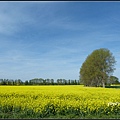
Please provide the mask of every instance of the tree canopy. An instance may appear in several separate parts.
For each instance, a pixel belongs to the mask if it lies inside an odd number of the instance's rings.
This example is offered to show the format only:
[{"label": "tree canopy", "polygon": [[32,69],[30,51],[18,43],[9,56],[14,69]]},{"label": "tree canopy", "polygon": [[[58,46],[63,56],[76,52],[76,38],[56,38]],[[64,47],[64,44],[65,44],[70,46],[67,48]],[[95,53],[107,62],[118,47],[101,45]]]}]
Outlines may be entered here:
[{"label": "tree canopy", "polygon": [[80,82],[84,84],[86,86],[101,86],[105,87],[105,83],[106,85],[108,81],[108,79],[112,73],[113,73],[115,69],[114,67],[115,63],[116,63],[115,58],[109,50],[105,48],[101,48],[96,50],[95,50],[89,55],[88,55],[86,59],[82,65],[80,69]]}]

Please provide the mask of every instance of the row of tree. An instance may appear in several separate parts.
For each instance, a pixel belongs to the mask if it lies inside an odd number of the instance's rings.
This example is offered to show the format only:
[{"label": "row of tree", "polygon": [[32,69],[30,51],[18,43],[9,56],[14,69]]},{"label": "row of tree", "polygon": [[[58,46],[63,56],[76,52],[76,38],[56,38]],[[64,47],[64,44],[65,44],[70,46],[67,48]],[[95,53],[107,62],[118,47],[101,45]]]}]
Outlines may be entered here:
[{"label": "row of tree", "polygon": [[[12,80],[14,79],[0,79],[0,85],[76,85],[85,84],[81,81],[77,80],[72,80],[68,79],[70,80],[61,79],[57,79],[57,81],[54,81],[54,79],[47,79],[39,78],[35,78],[33,79],[24,81],[24,82],[20,79]],[[118,78],[114,76],[110,76],[109,81],[109,85],[112,84],[120,84],[120,83]]]},{"label": "row of tree", "polygon": [[54,79],[47,79],[39,78],[35,78],[33,79],[24,81],[24,83],[22,80],[18,79],[15,80],[11,79],[0,79],[0,85],[79,85],[80,83],[80,81],[78,80],[72,80],[68,79],[70,80],[61,79],[57,79],[57,81],[54,81]]},{"label": "row of tree", "polygon": [[114,67],[115,63],[116,63],[115,58],[109,50],[104,48],[102,48],[100,49],[95,50],[89,55],[88,55],[86,59],[82,65],[80,69],[80,83],[84,84],[84,86],[95,86],[93,87],[101,86],[105,87],[105,85],[109,85],[115,83],[119,83],[119,81],[117,77],[113,76],[112,77],[112,73],[113,73],[115,69]]}]

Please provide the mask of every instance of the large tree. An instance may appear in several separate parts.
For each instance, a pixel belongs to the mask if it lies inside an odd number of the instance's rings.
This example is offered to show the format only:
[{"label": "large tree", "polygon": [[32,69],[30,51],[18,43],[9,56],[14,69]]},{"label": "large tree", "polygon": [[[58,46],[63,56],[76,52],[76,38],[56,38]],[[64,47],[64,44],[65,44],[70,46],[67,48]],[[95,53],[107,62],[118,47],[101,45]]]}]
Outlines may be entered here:
[{"label": "large tree", "polygon": [[89,55],[88,55],[86,59],[82,65],[80,69],[80,82],[84,84],[86,86],[101,86],[105,87],[105,83],[106,84],[109,77],[114,71],[115,70],[114,66],[116,62],[114,57],[111,52],[107,49],[103,48],[95,50]]}]

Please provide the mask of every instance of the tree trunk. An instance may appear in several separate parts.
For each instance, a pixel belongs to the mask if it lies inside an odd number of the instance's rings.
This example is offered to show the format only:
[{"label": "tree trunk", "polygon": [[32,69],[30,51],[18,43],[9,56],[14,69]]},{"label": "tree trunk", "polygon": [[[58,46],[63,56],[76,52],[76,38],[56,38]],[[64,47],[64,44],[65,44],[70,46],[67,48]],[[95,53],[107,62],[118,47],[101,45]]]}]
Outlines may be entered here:
[{"label": "tree trunk", "polygon": [[103,88],[105,88],[105,83],[103,81]]}]

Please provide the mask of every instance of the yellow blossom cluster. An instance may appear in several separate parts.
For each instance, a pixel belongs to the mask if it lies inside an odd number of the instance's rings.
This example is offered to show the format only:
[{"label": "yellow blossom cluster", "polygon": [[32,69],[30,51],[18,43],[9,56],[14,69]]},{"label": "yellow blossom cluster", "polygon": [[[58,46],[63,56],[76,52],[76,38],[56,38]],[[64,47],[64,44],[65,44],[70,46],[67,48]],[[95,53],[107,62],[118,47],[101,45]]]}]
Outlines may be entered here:
[{"label": "yellow blossom cluster", "polygon": [[52,114],[63,114],[63,115],[72,113],[73,114],[79,115],[92,114],[107,114],[114,113],[114,111],[117,115],[120,111],[120,104],[111,105],[110,103],[120,103],[120,89],[107,88],[103,88],[97,87],[99,88],[91,87],[84,87],[80,85],[71,85],[61,86],[63,85],[55,86],[49,86],[45,85],[47,86],[0,86],[0,110],[12,111],[16,112],[18,111],[22,111],[33,110],[34,113],[45,114],[43,115]]}]

